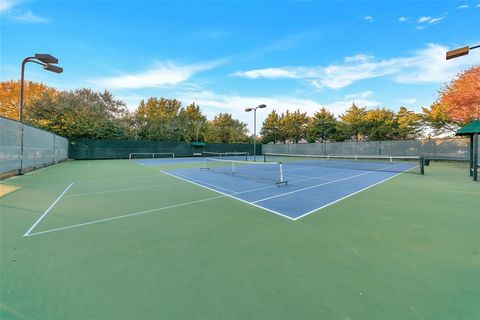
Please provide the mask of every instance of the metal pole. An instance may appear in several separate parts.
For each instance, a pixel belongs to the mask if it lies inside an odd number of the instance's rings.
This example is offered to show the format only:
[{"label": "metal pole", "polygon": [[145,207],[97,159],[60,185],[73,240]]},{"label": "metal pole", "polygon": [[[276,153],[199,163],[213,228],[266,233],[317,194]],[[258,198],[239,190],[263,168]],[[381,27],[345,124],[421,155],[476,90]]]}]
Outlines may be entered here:
[{"label": "metal pole", "polygon": [[478,181],[478,139],[478,133],[474,133],[473,138],[473,155],[474,153],[473,160],[473,179],[474,181]]},{"label": "metal pole", "polygon": [[253,161],[256,162],[256,109],[258,108],[254,108],[254,154]]},{"label": "metal pole", "polygon": [[23,115],[23,111],[24,89],[24,72],[25,66],[28,61],[30,57],[29,58],[25,58],[22,62],[21,69],[21,75],[20,92],[19,115],[19,119],[21,126],[21,135],[20,162],[20,167],[18,172],[19,176],[23,174],[23,167],[24,145],[24,132]]}]

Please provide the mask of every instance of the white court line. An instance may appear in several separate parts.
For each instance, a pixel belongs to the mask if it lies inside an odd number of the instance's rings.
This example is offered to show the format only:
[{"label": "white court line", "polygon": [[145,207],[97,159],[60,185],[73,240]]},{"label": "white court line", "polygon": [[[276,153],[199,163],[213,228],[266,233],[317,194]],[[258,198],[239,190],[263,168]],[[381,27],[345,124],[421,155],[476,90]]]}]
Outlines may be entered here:
[{"label": "white court line", "polygon": [[[329,203],[320,207],[303,214],[295,218],[294,220],[297,220],[317,211],[327,207],[336,203],[352,196],[366,190],[389,180],[405,172],[405,171],[394,175],[376,183],[357,191],[349,194],[343,197]],[[406,171],[410,170],[411,169],[407,169]]]},{"label": "white court line", "polygon": [[109,218],[102,219],[73,225],[38,232],[29,234],[28,236],[38,235],[58,231],[75,228],[83,226],[89,225],[115,220],[126,218],[139,215],[170,209],[199,203],[221,198],[225,197],[222,195],[214,197],[179,204],[142,211]]},{"label": "white court line", "polygon": [[253,202],[251,203],[256,203],[261,202],[279,197],[280,197],[292,194],[311,189],[323,186],[342,181],[347,180],[361,176],[369,174],[369,172],[365,173],[364,173],[351,176],[323,183],[308,187],[288,192],[273,196],[272,196],[265,198]]},{"label": "white court line", "polygon": [[69,189],[74,183],[72,181],[69,185],[60,195],[47,209],[40,217],[27,231],[23,236],[24,237],[29,236],[30,233],[50,211],[62,197]]},{"label": "white court line", "polygon": [[89,195],[101,194],[118,192],[134,190],[138,190],[152,188],[167,186],[181,184],[178,182],[174,182],[176,183],[170,183],[153,185],[149,186],[137,187],[126,188],[120,189],[115,189],[111,190],[94,192],[86,193],[79,193],[67,195],[66,198],[77,197]]},{"label": "white court line", "polygon": [[273,210],[263,207],[234,196],[235,195],[228,194],[220,191],[195,182],[183,177],[176,175],[171,174],[165,171],[160,170],[159,172],[163,173],[165,174],[176,178],[190,183],[201,187],[221,194],[228,197],[238,200],[245,203],[256,207],[270,212],[288,219],[293,220],[295,220],[293,218]]},{"label": "white court line", "polygon": [[[346,177],[339,179],[316,185],[285,193],[273,196],[258,200],[253,202],[254,203],[262,202],[268,200],[279,197],[303,191],[330,184],[347,180],[361,176],[378,172],[383,172],[381,171],[368,171],[368,172],[351,176]],[[386,168],[392,168],[396,166],[402,165],[403,164],[399,164],[395,165],[381,168],[378,170],[382,170]],[[404,171],[399,173],[399,174],[404,172],[411,169],[408,169]],[[398,174],[394,175],[397,176]]]}]

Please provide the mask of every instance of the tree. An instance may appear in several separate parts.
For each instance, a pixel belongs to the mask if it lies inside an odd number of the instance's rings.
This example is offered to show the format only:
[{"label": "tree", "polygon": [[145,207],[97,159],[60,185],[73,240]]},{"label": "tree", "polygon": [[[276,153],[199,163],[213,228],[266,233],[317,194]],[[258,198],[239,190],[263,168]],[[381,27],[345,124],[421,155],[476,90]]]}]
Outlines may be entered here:
[{"label": "tree", "polygon": [[212,120],[208,122],[208,126],[206,138],[207,142],[230,143],[248,142],[249,139],[247,134],[248,132],[246,124],[236,119],[232,118],[231,114],[225,113],[221,113],[217,115]]},{"label": "tree", "polygon": [[325,108],[322,107],[319,111],[315,112],[314,116],[309,119],[309,121],[306,132],[306,137],[307,141],[312,143],[319,141],[325,142],[323,141],[329,140],[335,136],[337,127],[337,120],[334,114],[330,112]]},{"label": "tree", "polygon": [[440,89],[438,103],[446,107],[446,113],[450,116],[452,120],[457,122],[461,125],[464,125],[475,119],[480,119],[480,66],[475,66],[457,75],[457,77],[450,83],[445,85]]},{"label": "tree", "polygon": [[357,107],[354,102],[351,107],[347,109],[345,113],[340,116],[340,118],[343,123],[342,125],[337,127],[341,130],[341,134],[349,139],[353,139],[355,141],[360,141],[363,136],[365,130],[365,126],[364,117],[366,113],[366,107],[362,108]]},{"label": "tree", "polygon": [[128,111],[124,102],[116,99],[107,91],[101,93],[95,92],[89,89],[78,89],[74,91],[68,91],[59,93],[55,99],[49,95],[43,95],[39,99],[31,101],[29,111],[26,115],[26,121],[38,127],[47,129],[59,135],[71,138],[106,139],[124,139],[128,137],[128,129],[123,119],[128,113]]},{"label": "tree", "polygon": [[421,116],[415,112],[411,111],[404,107],[400,107],[399,111],[395,114],[395,120],[396,128],[395,137],[402,140],[411,139],[415,139],[421,136],[422,128]]},{"label": "tree", "polygon": [[453,119],[447,110],[447,106],[443,104],[437,102],[432,104],[429,108],[422,107],[422,115],[421,115],[423,122],[427,125],[433,130],[433,134],[435,135],[454,134],[459,127],[461,125]]},{"label": "tree", "polygon": [[392,111],[385,108],[377,108],[366,111],[362,118],[362,133],[365,138],[372,141],[383,140],[387,140],[394,139],[395,127],[395,113]]},{"label": "tree", "polygon": [[[19,120],[19,110],[20,88],[20,81],[11,80],[11,81],[0,82],[0,115],[4,117],[16,120]],[[47,86],[42,83],[38,83],[31,81],[24,81],[24,108],[23,110],[24,114],[28,113],[30,107],[31,101],[41,98],[44,95],[48,95],[55,98],[58,93],[56,89]]]},{"label": "tree", "polygon": [[295,112],[291,113],[287,110],[283,115],[280,121],[280,126],[282,133],[283,131],[283,136],[284,140],[289,140],[294,143],[298,143],[298,142],[306,137],[306,130],[308,123],[308,118],[306,113],[301,113],[300,110],[296,110]]},{"label": "tree", "polygon": [[272,110],[267,116],[264,122],[263,122],[260,134],[262,137],[262,143],[266,144],[271,142],[275,143],[281,140],[280,123],[281,119],[280,115],[275,111],[277,110]]},{"label": "tree", "polygon": [[190,142],[193,141],[204,141],[207,127],[207,120],[206,116],[202,114],[200,107],[194,103],[192,103],[185,108],[180,111],[179,117],[183,119],[183,126],[181,129],[183,132],[183,138],[182,140]]},{"label": "tree", "polygon": [[181,102],[175,99],[157,98],[151,97],[146,102],[142,100],[139,105],[135,113],[135,114],[139,128],[139,134],[142,138],[150,140],[171,141],[178,141],[182,140],[182,129],[184,125],[185,118],[180,116],[181,108]]}]

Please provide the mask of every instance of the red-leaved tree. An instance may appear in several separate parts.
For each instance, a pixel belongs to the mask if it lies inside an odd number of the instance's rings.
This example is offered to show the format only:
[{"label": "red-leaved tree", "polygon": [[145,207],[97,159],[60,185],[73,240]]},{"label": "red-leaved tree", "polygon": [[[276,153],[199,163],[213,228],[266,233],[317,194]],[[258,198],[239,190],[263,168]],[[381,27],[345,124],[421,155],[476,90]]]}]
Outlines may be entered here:
[{"label": "red-leaved tree", "polygon": [[439,104],[444,105],[449,116],[455,121],[464,124],[476,119],[480,119],[480,66],[475,66],[459,74],[451,83],[447,84],[439,91]]}]

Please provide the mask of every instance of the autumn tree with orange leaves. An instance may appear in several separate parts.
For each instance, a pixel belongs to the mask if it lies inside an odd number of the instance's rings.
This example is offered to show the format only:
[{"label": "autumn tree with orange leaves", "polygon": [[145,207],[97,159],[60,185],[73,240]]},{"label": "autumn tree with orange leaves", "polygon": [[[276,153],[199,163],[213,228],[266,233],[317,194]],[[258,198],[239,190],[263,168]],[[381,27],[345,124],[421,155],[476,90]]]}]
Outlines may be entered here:
[{"label": "autumn tree with orange leaves", "polygon": [[455,80],[450,83],[445,85],[440,91],[439,103],[446,106],[446,110],[453,120],[462,124],[466,124],[473,120],[480,119],[480,66],[475,66],[459,74]]},{"label": "autumn tree with orange leaves", "polygon": [[[0,82],[0,116],[16,120],[19,120],[19,107],[20,85],[20,81],[11,80],[11,81]],[[28,114],[30,103],[34,100],[41,98],[45,94],[54,97],[58,94],[57,90],[44,84],[31,81],[25,81],[24,86],[24,112]]]},{"label": "autumn tree with orange leaves", "polygon": [[434,131],[434,135],[445,134],[453,134],[460,127],[476,119],[480,119],[480,66],[475,66],[462,72],[451,82],[444,85],[439,91],[439,98],[428,108],[423,108],[423,116],[424,122],[430,126]]}]

